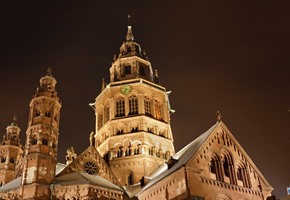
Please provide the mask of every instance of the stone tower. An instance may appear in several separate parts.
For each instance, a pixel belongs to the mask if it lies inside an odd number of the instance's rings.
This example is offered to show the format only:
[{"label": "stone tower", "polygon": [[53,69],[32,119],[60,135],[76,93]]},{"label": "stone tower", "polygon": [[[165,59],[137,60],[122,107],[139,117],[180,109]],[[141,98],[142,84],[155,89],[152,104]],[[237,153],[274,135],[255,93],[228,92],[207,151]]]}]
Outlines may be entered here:
[{"label": "stone tower", "polygon": [[148,176],[175,153],[172,134],[170,124],[170,112],[173,112],[170,108],[168,96],[169,92],[159,84],[157,70],[154,74],[151,65],[144,51],[141,51],[140,45],[135,42],[131,26],[128,26],[126,39],[120,48],[120,52],[118,56],[114,56],[114,60],[110,68],[110,83],[105,87],[104,82],[102,85],[102,92],[96,98],[93,106],[95,110],[96,118],[95,146],[106,161],[116,176],[123,185],[132,185],[140,182],[142,178]]},{"label": "stone tower", "polygon": [[13,180],[19,175],[18,173],[22,160],[22,155],[23,153],[22,146],[20,143],[20,129],[17,124],[16,121],[16,117],[14,117],[13,122],[6,128],[6,132],[3,136],[3,140],[0,146],[0,186],[9,182]]},{"label": "stone tower", "polygon": [[57,152],[59,132],[59,122],[61,105],[55,87],[57,82],[51,73],[51,69],[49,68],[46,75],[40,79],[40,85],[30,103],[30,109],[27,132],[26,133],[26,139],[23,171],[22,180],[20,191],[20,195],[24,199],[48,199],[49,193],[49,184],[51,184],[55,176],[55,170],[57,159]]}]

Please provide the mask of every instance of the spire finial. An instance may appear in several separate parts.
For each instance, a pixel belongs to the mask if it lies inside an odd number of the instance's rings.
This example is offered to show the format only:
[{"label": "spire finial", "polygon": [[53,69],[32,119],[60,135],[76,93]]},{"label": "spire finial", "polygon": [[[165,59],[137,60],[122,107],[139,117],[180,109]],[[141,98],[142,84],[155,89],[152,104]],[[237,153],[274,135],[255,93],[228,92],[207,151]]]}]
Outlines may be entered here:
[{"label": "spire finial", "polygon": [[13,117],[13,123],[12,121],[11,126],[18,126],[16,122],[17,122],[17,116],[15,114]]},{"label": "spire finial", "polygon": [[154,78],[154,82],[157,84],[159,84],[159,80],[158,73],[157,69],[155,69]]},{"label": "spire finial", "polygon": [[222,118],[222,115],[219,110],[218,110],[216,114],[216,118],[218,122],[220,122]]},{"label": "spire finial", "polygon": [[17,122],[17,116],[15,114],[13,117],[13,122]]},{"label": "spire finial", "polygon": [[47,70],[47,74],[45,75],[50,76],[52,75],[52,67],[50,65]]},{"label": "spire finial", "polygon": [[131,15],[128,14],[128,26],[132,25],[131,24]]},{"label": "spire finial", "polygon": [[131,15],[128,15],[128,29],[126,37],[127,42],[128,41],[133,41],[134,39],[133,32],[132,34],[131,20]]}]

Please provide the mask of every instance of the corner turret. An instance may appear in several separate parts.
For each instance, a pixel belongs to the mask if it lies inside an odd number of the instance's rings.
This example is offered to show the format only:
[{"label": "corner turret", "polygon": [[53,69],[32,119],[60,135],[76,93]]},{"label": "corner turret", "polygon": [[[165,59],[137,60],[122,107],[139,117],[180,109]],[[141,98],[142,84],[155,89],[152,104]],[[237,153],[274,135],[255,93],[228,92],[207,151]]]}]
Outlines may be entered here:
[{"label": "corner turret", "polygon": [[16,116],[14,116],[13,121],[10,125],[8,125],[6,129],[6,133],[3,135],[3,139],[1,144],[0,145],[0,186],[9,182],[13,180],[18,176],[19,168],[22,162],[22,157],[23,153],[22,146],[20,143],[20,131],[21,131],[16,122]]}]

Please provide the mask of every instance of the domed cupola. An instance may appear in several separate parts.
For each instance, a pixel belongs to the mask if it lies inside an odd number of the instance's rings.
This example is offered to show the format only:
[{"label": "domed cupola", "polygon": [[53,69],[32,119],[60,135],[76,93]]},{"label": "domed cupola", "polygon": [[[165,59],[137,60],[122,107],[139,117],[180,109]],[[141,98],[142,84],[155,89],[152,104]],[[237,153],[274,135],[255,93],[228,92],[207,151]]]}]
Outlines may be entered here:
[{"label": "domed cupola", "polygon": [[57,83],[56,79],[52,76],[51,69],[51,67],[49,67],[45,76],[40,79],[40,86],[41,87],[37,88],[36,95],[35,94],[36,97],[41,96],[45,96],[53,98],[55,98],[57,97],[57,93],[55,89],[56,83]]},{"label": "domed cupola", "polygon": [[155,80],[152,68],[147,56],[144,50],[143,52],[140,45],[134,41],[134,38],[131,26],[128,26],[127,34],[126,39],[120,48],[120,52],[118,57],[114,56],[114,61],[110,69],[110,82],[115,82],[119,81],[130,80],[138,78],[141,78],[159,84]]}]

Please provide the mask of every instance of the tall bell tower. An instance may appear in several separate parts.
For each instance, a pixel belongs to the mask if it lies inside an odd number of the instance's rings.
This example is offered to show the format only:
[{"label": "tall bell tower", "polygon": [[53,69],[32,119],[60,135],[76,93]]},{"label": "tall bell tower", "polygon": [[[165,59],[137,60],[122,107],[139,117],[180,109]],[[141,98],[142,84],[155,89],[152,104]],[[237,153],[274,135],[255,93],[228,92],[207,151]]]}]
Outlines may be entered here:
[{"label": "tall bell tower", "polygon": [[145,176],[149,176],[154,171],[163,163],[167,161],[175,152],[173,144],[173,138],[170,125],[170,114],[173,110],[170,109],[168,96],[169,92],[159,84],[157,71],[154,72],[145,52],[141,50],[141,46],[135,42],[131,26],[128,26],[126,38],[121,47],[119,55],[114,57],[114,60],[110,68],[110,83],[105,87],[104,82],[100,95],[96,97],[95,102],[91,105],[95,108],[96,122],[95,145],[121,183],[125,186],[136,184]]},{"label": "tall bell tower", "polygon": [[28,123],[28,127],[26,133],[26,138],[24,162],[24,166],[20,191],[20,196],[24,199],[47,199],[50,194],[49,185],[53,180],[55,176],[55,169],[57,161],[57,152],[59,132],[59,124],[61,104],[55,88],[57,82],[51,73],[51,68],[49,68],[46,75],[40,79],[40,85],[30,103],[30,110]]},{"label": "tall bell tower", "polygon": [[16,122],[16,117],[14,117],[12,123],[6,128],[6,132],[3,136],[3,140],[1,144],[0,145],[0,186],[9,182],[13,180],[19,175],[18,172],[21,164],[23,151],[22,146],[20,142],[20,131],[21,131]]}]

